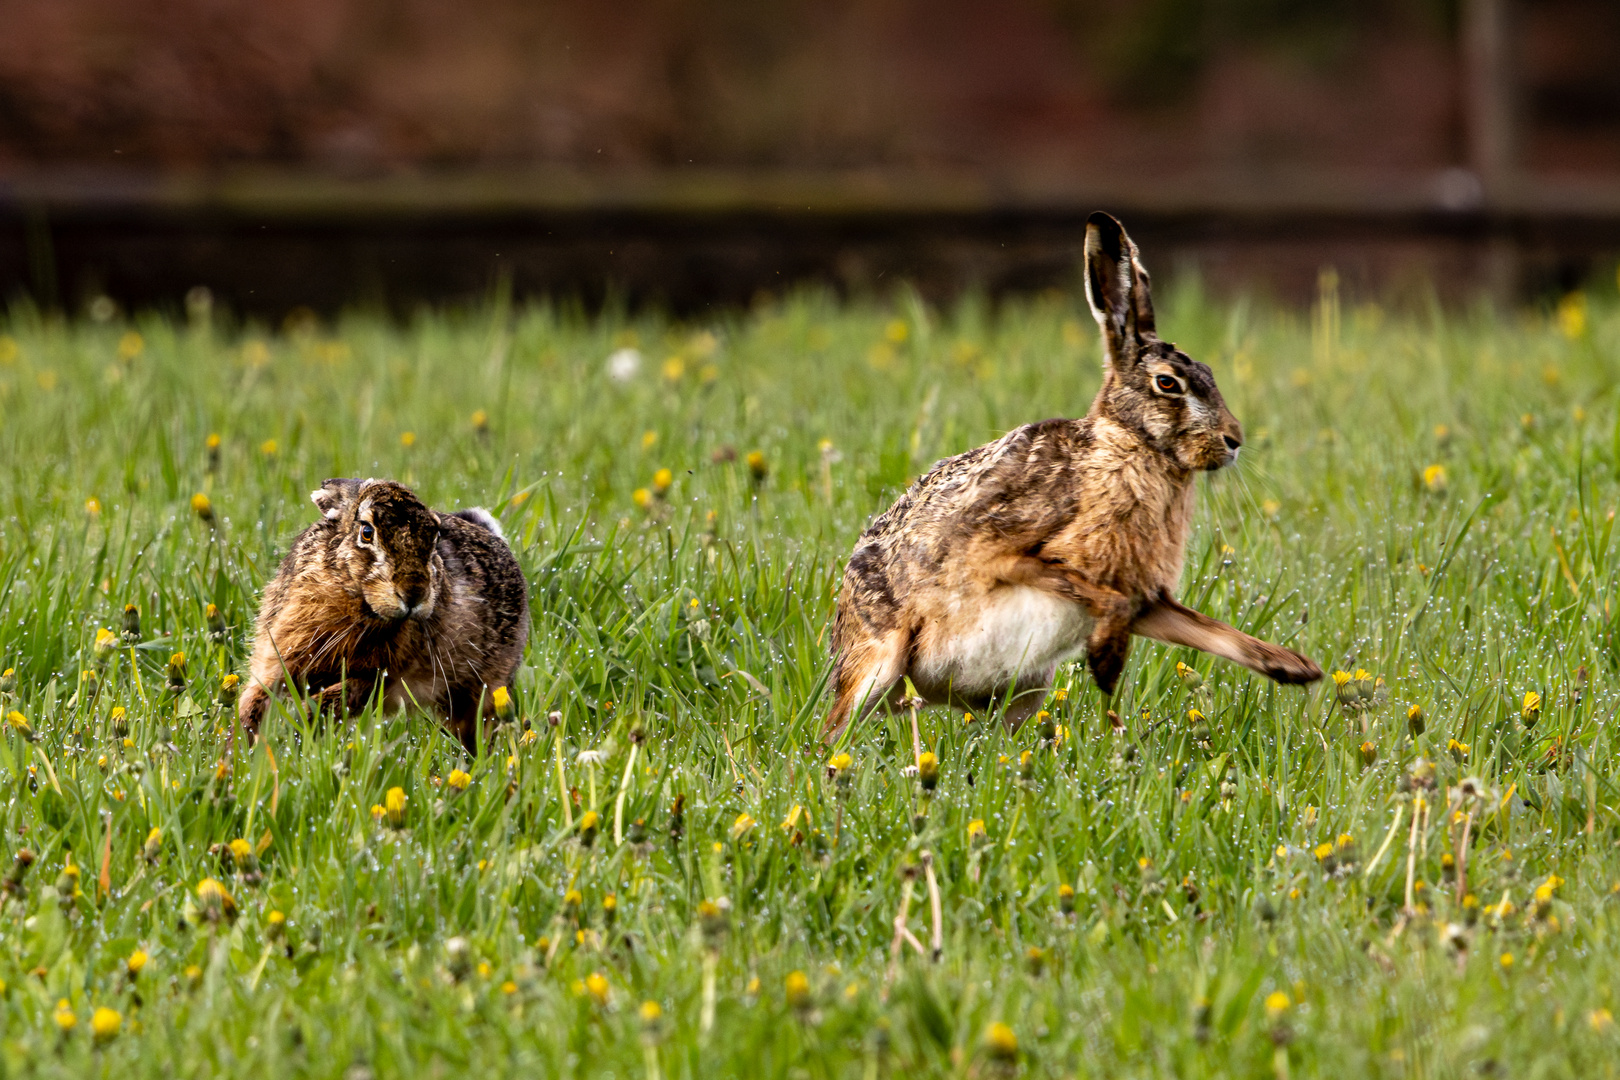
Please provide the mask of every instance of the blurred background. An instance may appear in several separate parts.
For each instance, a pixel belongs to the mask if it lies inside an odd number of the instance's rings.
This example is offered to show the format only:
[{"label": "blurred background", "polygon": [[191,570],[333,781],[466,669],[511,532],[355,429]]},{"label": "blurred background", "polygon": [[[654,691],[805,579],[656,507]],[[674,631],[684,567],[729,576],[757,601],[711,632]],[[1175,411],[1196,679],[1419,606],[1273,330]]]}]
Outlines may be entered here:
[{"label": "blurred background", "polygon": [[860,293],[908,280],[931,298],[1073,286],[1085,215],[1102,207],[1123,218],[1159,275],[1197,274],[1212,292],[1254,291],[1288,301],[1312,296],[1325,266],[1351,295],[1386,301],[1535,300],[1613,272],[1620,249],[1620,5],[1613,0],[623,0],[277,0],[0,0],[0,291],[70,311],[104,295],[126,306],[178,306],[196,285],[230,308],[273,318],[296,306],[409,305],[486,296],[491,289],[696,310],[812,281]]}]

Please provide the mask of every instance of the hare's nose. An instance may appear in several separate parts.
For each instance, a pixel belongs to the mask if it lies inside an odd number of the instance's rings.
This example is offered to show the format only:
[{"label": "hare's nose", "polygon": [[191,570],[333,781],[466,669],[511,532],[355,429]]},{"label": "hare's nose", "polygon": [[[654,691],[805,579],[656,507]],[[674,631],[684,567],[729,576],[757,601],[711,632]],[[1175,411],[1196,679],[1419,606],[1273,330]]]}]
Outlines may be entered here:
[{"label": "hare's nose", "polygon": [[1242,444],[1241,439],[1226,433],[1223,437],[1224,442],[1228,450],[1234,452],[1238,450]]}]

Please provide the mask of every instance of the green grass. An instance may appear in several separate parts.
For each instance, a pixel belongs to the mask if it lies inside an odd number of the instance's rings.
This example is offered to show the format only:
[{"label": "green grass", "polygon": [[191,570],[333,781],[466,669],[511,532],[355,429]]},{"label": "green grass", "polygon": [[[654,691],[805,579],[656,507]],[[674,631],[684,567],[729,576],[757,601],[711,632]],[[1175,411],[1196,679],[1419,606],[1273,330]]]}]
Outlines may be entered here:
[{"label": "green grass", "polygon": [[[1083,413],[1099,380],[1094,329],[1075,296],[930,311],[912,299],[848,304],[810,293],[703,324],[502,304],[398,324],[364,316],[285,334],[140,317],[128,325],[63,322],[16,310],[0,324],[0,667],[17,669],[8,701],[38,736],[0,735],[4,861],[26,846],[37,858],[0,911],[0,1059],[7,1073],[181,1076],[554,1075],[694,1077],[1300,1075],[1614,1075],[1620,1045],[1620,813],[1616,747],[1620,566],[1611,532],[1620,492],[1620,304],[1596,295],[1582,314],[1394,312],[1324,303],[1311,315],[1213,303],[1186,289],[1162,304],[1165,332],[1211,365],[1250,439],[1239,469],[1203,484],[1182,596],[1204,611],[1386,686],[1366,709],[1342,706],[1330,681],[1304,694],[1195,654],[1138,642],[1115,703],[1126,732],[1111,734],[1083,667],[1059,672],[1058,745],[941,710],[921,715],[921,737],[943,764],[931,803],[920,797],[906,716],[872,720],[853,735],[848,785],[831,779],[818,742],[827,624],[843,561],[865,521],[931,463],[1036,418]],[[531,584],[535,631],[515,688],[522,718],[474,761],[423,716],[309,723],[290,705],[224,777],[220,678],[243,667],[256,593],[313,511],[306,493],[334,475],[396,476],[436,505],[498,507]],[[889,951],[905,891],[911,932],[929,946],[928,857],[941,895],[942,958]],[[1475,777],[1464,904],[1454,897],[1460,780]],[[97,628],[121,629],[125,603],[140,606],[141,642],[96,659]],[[195,890],[210,875],[225,882],[240,917],[210,923]],[[606,377],[606,356],[635,342],[646,362],[628,386]],[[1437,785],[1416,833],[1410,778],[1422,758]],[[121,1014],[121,1033],[97,1044],[88,1029],[98,1006]],[[997,1059],[985,1033],[1000,1021],[1017,1037],[1016,1060]],[[238,837],[264,847],[252,872],[219,852]],[[407,797],[402,829],[372,814],[395,786]],[[165,686],[173,651],[187,655],[184,693]],[[663,467],[674,474],[667,496],[635,500]],[[229,620],[229,641],[209,639],[206,604]],[[1527,690],[1545,702],[1532,729],[1520,715]],[[713,1028],[703,1032],[705,972],[713,973]],[[603,822],[589,845],[578,827],[593,806]],[[213,530],[192,511],[197,492],[212,500]],[[151,959],[132,982],[126,960],[139,947]],[[1428,731],[1408,737],[1414,703]]]}]

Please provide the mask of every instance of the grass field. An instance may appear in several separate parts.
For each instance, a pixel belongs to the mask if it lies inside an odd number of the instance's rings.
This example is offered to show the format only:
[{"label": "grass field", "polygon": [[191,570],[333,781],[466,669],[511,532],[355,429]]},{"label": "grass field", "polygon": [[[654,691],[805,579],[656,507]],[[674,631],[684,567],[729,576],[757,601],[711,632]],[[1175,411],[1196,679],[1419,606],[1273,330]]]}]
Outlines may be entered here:
[{"label": "grass field", "polygon": [[[1037,418],[1083,413],[1099,380],[1095,328],[1074,295],[933,311],[908,298],[845,305],[810,293],[704,324],[503,304],[395,324],[365,316],[269,331],[178,319],[62,323],[19,310],[0,320],[0,652],[4,678],[0,1054],[7,1075],[528,1076],[1614,1076],[1620,1052],[1620,778],[1615,766],[1620,624],[1620,311],[1611,288],[1547,312],[1393,312],[1324,300],[1309,314],[1213,303],[1186,289],[1161,301],[1160,327],[1214,370],[1249,439],[1241,466],[1204,484],[1182,595],[1194,606],[1350,674],[1302,693],[1195,654],[1138,642],[1108,725],[1083,667],[1060,671],[1049,722],[1007,736],[991,717],[923,712],[920,738],[940,764],[931,797],[915,772],[909,717],[875,718],[854,734],[843,771],[816,742],[832,594],[862,524],[932,462]],[[327,476],[401,478],[437,507],[497,508],[531,583],[535,632],[514,690],[520,714],[475,761],[422,716],[308,723],[291,704],[227,770],[221,678],[243,668],[257,592],[313,509],[306,494]]]}]

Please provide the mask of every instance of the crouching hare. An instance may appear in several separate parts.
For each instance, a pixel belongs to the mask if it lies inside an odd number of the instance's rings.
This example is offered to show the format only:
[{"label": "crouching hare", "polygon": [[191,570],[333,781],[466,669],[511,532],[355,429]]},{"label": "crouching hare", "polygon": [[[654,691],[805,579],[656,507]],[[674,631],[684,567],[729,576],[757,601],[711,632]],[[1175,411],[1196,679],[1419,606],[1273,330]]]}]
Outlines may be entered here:
[{"label": "crouching hare", "polygon": [[437,514],[401,484],[384,480],[330,479],[310,496],[324,516],[298,536],[264,594],[258,619],[248,687],[239,701],[239,720],[250,738],[255,737],[272,694],[289,684],[308,694],[322,711],[361,710],[380,689],[384,705],[395,710],[412,701],[439,714],[469,750],[475,750],[482,734],[481,719],[494,713],[493,690],[508,685],[522,657],[529,630],[527,585],[495,519],[480,508]]},{"label": "crouching hare", "polygon": [[1086,293],[1103,339],[1105,378],[1086,418],[1045,420],[1016,429],[998,441],[940,462],[865,530],[847,565],[833,626],[835,700],[822,732],[828,742],[886,697],[894,702],[904,675],[926,702],[982,710],[1004,705],[1006,723],[1014,729],[1037,709],[1059,663],[1084,653],[1098,687],[1111,696],[1124,666],[1132,634],[1213,653],[1282,683],[1305,684],[1321,678],[1319,666],[1298,652],[1264,642],[1181,605],[1174,599],[1192,516],[1196,475],[1234,463],[1243,431],[1222,400],[1209,368],[1156,336],[1148,275],[1121,224],[1100,212],[1088,219],[1085,246]]}]

